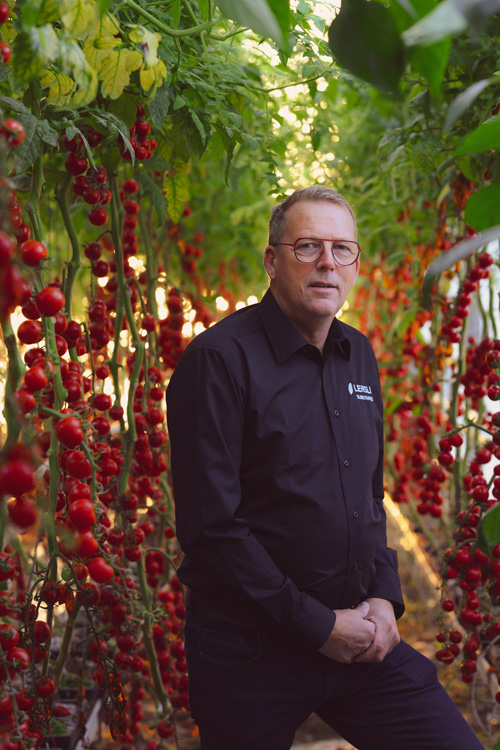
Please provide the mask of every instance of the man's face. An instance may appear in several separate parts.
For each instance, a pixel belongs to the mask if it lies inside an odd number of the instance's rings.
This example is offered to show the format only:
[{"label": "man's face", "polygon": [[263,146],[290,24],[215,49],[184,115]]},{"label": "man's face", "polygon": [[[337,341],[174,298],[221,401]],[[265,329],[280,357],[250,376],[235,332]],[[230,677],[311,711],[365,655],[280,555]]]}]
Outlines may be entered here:
[{"label": "man's face", "polygon": [[[359,261],[350,266],[339,266],[333,259],[330,243],[324,242],[325,248],[319,259],[311,264],[297,261],[292,247],[281,245],[266,247],[264,264],[271,281],[272,291],[284,313],[300,328],[309,329],[330,323],[342,306],[358,275]],[[313,202],[304,200],[293,204],[286,213],[286,227],[282,242],[293,243],[300,238],[309,238],[356,240],[356,234],[353,220],[347,208],[341,205],[326,201]]]}]

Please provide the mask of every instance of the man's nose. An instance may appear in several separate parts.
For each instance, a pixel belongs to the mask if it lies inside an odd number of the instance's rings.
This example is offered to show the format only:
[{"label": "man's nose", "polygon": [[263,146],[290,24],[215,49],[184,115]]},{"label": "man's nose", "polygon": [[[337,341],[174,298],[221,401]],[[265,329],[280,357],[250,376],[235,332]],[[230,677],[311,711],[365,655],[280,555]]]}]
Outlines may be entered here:
[{"label": "man's nose", "polygon": [[333,267],[337,265],[333,252],[333,242],[323,241],[323,250],[317,261],[318,264],[330,267]]}]

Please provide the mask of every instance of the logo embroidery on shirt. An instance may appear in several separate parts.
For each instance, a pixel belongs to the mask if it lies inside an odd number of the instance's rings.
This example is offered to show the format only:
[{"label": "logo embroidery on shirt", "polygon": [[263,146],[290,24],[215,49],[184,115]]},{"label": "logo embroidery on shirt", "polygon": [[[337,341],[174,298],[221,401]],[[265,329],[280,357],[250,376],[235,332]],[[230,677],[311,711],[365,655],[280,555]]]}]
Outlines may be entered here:
[{"label": "logo embroidery on shirt", "polygon": [[370,386],[360,384],[348,383],[348,390],[351,395],[355,394],[357,399],[364,400],[368,400],[373,401],[372,391]]}]

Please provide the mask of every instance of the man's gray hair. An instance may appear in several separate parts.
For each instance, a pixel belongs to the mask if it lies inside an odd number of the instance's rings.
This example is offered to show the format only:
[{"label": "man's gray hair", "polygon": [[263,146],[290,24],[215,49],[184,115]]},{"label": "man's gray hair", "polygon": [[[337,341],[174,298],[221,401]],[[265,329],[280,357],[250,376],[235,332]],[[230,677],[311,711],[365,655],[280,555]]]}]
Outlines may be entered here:
[{"label": "man's gray hair", "polygon": [[346,199],[340,194],[332,188],[321,185],[313,185],[308,187],[298,189],[290,195],[284,200],[278,203],[272,208],[269,226],[269,244],[272,245],[280,241],[284,235],[286,227],[286,213],[293,204],[299,201],[311,201],[316,202],[323,201],[327,201],[344,206],[349,212],[353,220],[356,231],[356,219],[352,208]]}]

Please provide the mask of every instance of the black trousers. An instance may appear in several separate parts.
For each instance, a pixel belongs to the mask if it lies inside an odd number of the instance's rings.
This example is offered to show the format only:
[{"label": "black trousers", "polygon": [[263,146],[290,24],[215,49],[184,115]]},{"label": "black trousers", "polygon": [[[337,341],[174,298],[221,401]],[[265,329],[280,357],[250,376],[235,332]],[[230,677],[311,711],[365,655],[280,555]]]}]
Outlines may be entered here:
[{"label": "black trousers", "polygon": [[199,726],[202,750],[289,750],[296,730],[313,711],[359,750],[485,750],[438,681],[434,664],[402,641],[381,663],[342,664],[317,653],[306,653],[255,629],[221,622],[199,614],[188,613],[185,632],[189,674],[190,701],[193,717]]}]

